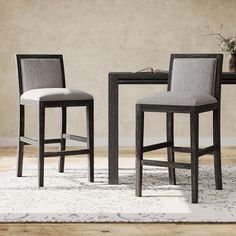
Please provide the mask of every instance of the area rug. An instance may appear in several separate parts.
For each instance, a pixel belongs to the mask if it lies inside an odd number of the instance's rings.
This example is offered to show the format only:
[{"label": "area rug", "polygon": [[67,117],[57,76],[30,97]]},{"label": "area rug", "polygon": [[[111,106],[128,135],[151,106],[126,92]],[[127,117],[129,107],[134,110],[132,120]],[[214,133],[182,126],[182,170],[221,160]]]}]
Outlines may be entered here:
[{"label": "area rug", "polygon": [[1,176],[0,187],[0,222],[236,222],[236,167],[228,165],[223,167],[223,182],[224,190],[221,191],[215,190],[213,170],[213,166],[208,166],[202,165],[199,170],[199,204],[190,204],[190,171],[186,170],[177,170],[177,181],[179,185],[173,186],[168,184],[168,173],[166,168],[144,168],[143,197],[138,198],[134,196],[134,169],[130,168],[124,169],[120,169],[120,185],[107,185],[107,170],[104,168],[96,169],[95,174],[95,183],[87,183],[87,170],[74,167],[67,167],[64,173],[58,173],[56,167],[52,166],[47,166],[45,170],[45,188],[37,188],[37,171],[36,167],[29,166],[24,168],[24,177],[18,178],[14,169]]}]

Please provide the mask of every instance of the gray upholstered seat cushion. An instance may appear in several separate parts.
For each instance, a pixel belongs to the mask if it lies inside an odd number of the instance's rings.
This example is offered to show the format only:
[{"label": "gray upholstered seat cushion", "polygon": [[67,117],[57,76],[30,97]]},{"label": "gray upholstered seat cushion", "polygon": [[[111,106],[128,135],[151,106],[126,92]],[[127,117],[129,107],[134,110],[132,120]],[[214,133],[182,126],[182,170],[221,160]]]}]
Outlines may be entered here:
[{"label": "gray upholstered seat cushion", "polygon": [[36,89],[30,90],[22,94],[20,98],[20,102],[24,104],[28,104],[37,103],[41,101],[57,101],[76,100],[92,100],[93,96],[85,92],[78,90],[74,89],[62,88],[44,88],[40,89]]},{"label": "gray upholstered seat cushion", "polygon": [[137,104],[143,104],[164,105],[173,105],[192,106],[196,106],[208,104],[215,103],[217,102],[216,98],[208,94],[202,93],[204,94],[195,94],[195,95],[189,92],[175,92],[169,91],[167,92],[161,92],[150,95],[137,100]]}]

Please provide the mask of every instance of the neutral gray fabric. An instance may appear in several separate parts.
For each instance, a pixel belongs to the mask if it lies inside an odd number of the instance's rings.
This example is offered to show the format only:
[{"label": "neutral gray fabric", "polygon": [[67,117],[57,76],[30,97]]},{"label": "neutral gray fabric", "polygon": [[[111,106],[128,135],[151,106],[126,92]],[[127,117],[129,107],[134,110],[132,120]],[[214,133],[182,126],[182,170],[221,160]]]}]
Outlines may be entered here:
[{"label": "neutral gray fabric", "polygon": [[32,89],[45,88],[61,88],[63,87],[62,80],[62,73],[61,69],[60,60],[55,58],[45,58],[41,59],[36,58],[38,59],[23,59],[21,60],[22,72],[23,88],[23,92],[25,92]]},{"label": "neutral gray fabric", "polygon": [[198,93],[202,94],[204,93],[208,94],[213,95],[214,82],[215,78],[216,70],[216,66],[217,60],[214,58],[175,58],[173,62],[172,74],[171,81],[171,91],[181,91],[190,92],[194,94],[198,94]]},{"label": "neutral gray fabric", "polygon": [[155,93],[137,100],[137,104],[143,104],[164,105],[175,105],[192,106],[196,106],[208,104],[215,103],[217,102],[216,98],[210,95],[205,93],[201,93],[193,94],[190,92],[183,92],[170,91],[166,92],[163,92]]},{"label": "neutral gray fabric", "polygon": [[78,90],[74,89],[62,88],[44,88],[40,89],[34,89],[26,92],[22,94],[20,98],[20,102],[24,104],[33,104],[37,103],[41,101],[57,101],[76,100],[92,100],[93,96],[85,92]]},{"label": "neutral gray fabric", "polygon": [[217,102],[216,98],[212,96],[214,91],[214,86],[216,71],[216,66],[217,60],[214,58],[174,58],[172,69],[171,84],[171,91],[151,94],[138,100],[137,104],[169,105],[178,106],[196,106],[208,104],[215,103]]}]

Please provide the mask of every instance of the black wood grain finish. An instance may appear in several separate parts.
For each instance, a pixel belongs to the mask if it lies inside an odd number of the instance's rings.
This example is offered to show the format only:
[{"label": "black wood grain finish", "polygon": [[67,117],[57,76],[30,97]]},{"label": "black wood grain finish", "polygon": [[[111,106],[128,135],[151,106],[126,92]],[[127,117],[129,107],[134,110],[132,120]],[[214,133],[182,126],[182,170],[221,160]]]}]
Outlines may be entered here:
[{"label": "black wood grain finish", "polygon": [[[174,163],[175,161],[173,148],[174,146],[174,114],[172,113],[167,113],[166,116],[167,116],[166,118],[167,138],[167,142],[171,144],[167,147],[167,151],[168,161],[170,163]],[[174,185],[176,184],[176,180],[175,169],[173,168],[169,168],[169,180],[170,184]]]},{"label": "black wood grain finish", "polygon": [[135,190],[135,194],[138,198],[139,197],[142,195],[142,175],[143,169],[142,165],[143,155],[143,147],[144,129],[144,113],[141,109],[141,107],[140,105],[136,105],[136,177]]},{"label": "black wood grain finish", "polygon": [[[66,107],[62,107],[61,110],[61,137],[60,150],[63,151],[66,149],[66,137],[65,139],[64,134],[66,134],[67,118],[67,109]],[[63,153],[59,158],[59,162],[58,169],[59,172],[64,172],[65,156]]]},{"label": "black wood grain finish", "polygon": [[190,115],[190,126],[191,146],[191,177],[192,197],[192,203],[198,203],[198,159],[199,139],[199,114],[196,112],[192,112]]},{"label": "black wood grain finish", "polygon": [[108,119],[109,125],[108,142],[108,154],[109,158],[108,162],[109,176],[109,184],[118,184],[118,147],[118,117],[118,82],[117,78],[109,77],[109,92],[108,90],[109,98],[109,104],[108,111],[109,115]]},{"label": "black wood grain finish", "polygon": [[[24,145],[38,145],[38,186],[43,188],[44,184],[44,158],[48,157],[52,157],[59,156],[59,161],[58,168],[59,172],[63,172],[65,163],[65,155],[81,155],[88,154],[89,158],[88,178],[90,182],[94,182],[94,109],[93,100],[56,100],[54,101],[43,101],[33,104],[33,103],[29,105],[38,108],[38,137],[37,139],[25,137],[24,132],[25,123],[24,112],[25,106],[30,104],[25,104],[20,101],[19,120],[19,138],[18,149],[17,172],[17,176],[20,177],[22,176],[23,154]],[[66,134],[67,118],[67,107],[87,107],[87,125],[88,137],[83,137],[74,135]],[[60,62],[60,68],[62,89],[66,87],[65,78],[63,59],[62,55],[42,54],[22,54],[17,56],[18,79],[19,83],[19,96],[21,96],[24,91],[24,87],[21,61],[25,59],[58,59]],[[45,139],[45,112],[47,108],[61,108],[61,137],[52,139]],[[66,150],[66,139],[71,139],[76,141],[85,142],[88,144],[87,149],[75,150]],[[49,144],[52,143],[60,143],[60,150],[56,152],[45,152],[45,144]]]},{"label": "black wood grain finish", "polygon": [[89,151],[88,158],[88,181],[90,182],[94,182],[94,102],[92,101],[87,105],[86,109],[87,125],[87,136],[88,138],[87,147]]},{"label": "black wood grain finish", "polygon": [[19,108],[19,123],[18,140],[18,145],[17,162],[17,177],[22,177],[23,162],[24,148],[24,144],[25,144],[21,139],[22,136],[24,136],[25,128],[25,109],[23,105],[20,105]]},{"label": "black wood grain finish", "polygon": [[[213,95],[217,100],[217,102],[213,104],[208,104],[195,106],[171,105],[141,104],[136,105],[136,177],[135,192],[136,196],[142,196],[142,177],[143,165],[168,167],[170,184],[176,184],[176,179],[175,168],[191,169],[191,183],[192,203],[198,203],[198,174],[199,156],[201,156],[214,153],[215,179],[217,189],[222,189],[221,163],[220,148],[220,97],[221,89],[220,82],[223,56],[220,54],[196,54],[187,55],[183,54],[175,54],[171,56],[170,65],[170,71],[167,90],[171,91],[171,82],[172,78],[171,74],[173,67],[173,62],[175,58],[216,58],[217,62],[217,70],[215,75]],[[166,112],[166,122],[167,142],[156,144],[143,147],[143,138],[144,121],[143,117],[145,112]],[[190,128],[191,144],[190,148],[176,147],[174,145],[174,113],[186,113],[190,114]],[[199,113],[213,111],[214,146],[199,149]],[[143,159],[143,152],[156,150],[167,146],[167,156],[168,161],[160,161]],[[183,163],[175,162],[174,153],[177,151],[191,153],[191,163]]]},{"label": "black wood grain finish", "polygon": [[40,103],[38,113],[38,119],[39,117],[38,124],[39,124],[38,131],[38,183],[39,187],[43,187],[44,183],[44,150],[45,128],[45,108],[43,103]]},{"label": "black wood grain finish", "polygon": [[220,120],[220,109],[213,111],[213,142],[215,147],[214,156],[214,161],[215,177],[216,189],[221,190],[222,190],[223,186],[222,185],[222,179],[221,160],[221,137],[220,133],[221,129]]},{"label": "black wood grain finish", "polygon": [[171,146],[171,143],[169,142],[162,142],[164,143],[160,143],[146,146],[143,147],[143,152],[147,152],[151,151],[165,148]]}]

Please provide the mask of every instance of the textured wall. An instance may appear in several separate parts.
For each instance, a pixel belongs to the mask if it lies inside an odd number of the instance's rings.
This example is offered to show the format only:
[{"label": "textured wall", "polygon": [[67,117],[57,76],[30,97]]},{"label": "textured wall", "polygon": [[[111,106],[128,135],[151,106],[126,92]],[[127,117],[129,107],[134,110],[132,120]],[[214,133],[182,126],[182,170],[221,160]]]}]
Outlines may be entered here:
[{"label": "textured wall", "polygon": [[[0,137],[15,137],[17,133],[17,110],[18,92],[16,72],[15,53],[62,53],[64,57],[67,86],[85,90],[93,94],[95,98],[96,137],[107,137],[107,75],[109,71],[134,71],[147,66],[164,69],[168,67],[170,53],[211,52],[218,52],[218,42],[215,37],[203,37],[202,34],[219,31],[223,27],[222,34],[227,35],[236,35],[235,28],[236,16],[235,12],[236,6],[236,1],[232,0],[10,0],[0,0],[0,47],[1,51],[0,66],[0,94],[1,98],[0,113]],[[137,98],[153,91],[165,90],[165,86],[141,86],[121,87],[120,92],[121,96],[120,101],[121,105],[128,101],[120,111],[120,118],[124,121],[120,125],[121,137],[134,137],[134,105]],[[222,93],[222,131],[223,137],[236,137],[236,86],[224,86]],[[163,115],[152,114],[147,117],[146,135],[150,137],[164,137],[165,124]],[[70,109],[69,128],[72,133],[84,132],[83,124],[85,119],[83,110]],[[187,116],[177,115],[176,128],[177,136],[186,138],[189,134],[189,125]],[[211,137],[211,115],[203,114],[201,118],[201,136],[206,137]],[[58,112],[53,111],[47,114],[47,131],[54,135],[60,122],[55,122]],[[26,132],[32,133],[36,132],[36,112],[31,108],[31,119],[27,116],[29,124]],[[225,57],[224,67],[226,71],[229,57]],[[152,130],[151,124],[157,124]]]}]

